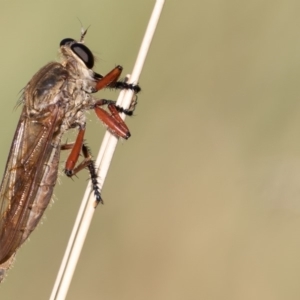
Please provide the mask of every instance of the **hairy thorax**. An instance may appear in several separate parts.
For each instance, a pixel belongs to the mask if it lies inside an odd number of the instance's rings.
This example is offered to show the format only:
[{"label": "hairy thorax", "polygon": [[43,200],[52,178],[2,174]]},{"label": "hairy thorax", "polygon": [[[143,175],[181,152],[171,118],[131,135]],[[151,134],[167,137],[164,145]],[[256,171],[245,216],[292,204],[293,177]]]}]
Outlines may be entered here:
[{"label": "hairy thorax", "polygon": [[59,107],[59,118],[62,122],[57,121],[59,128],[56,129],[62,134],[69,129],[77,126],[84,127],[86,122],[84,112],[94,106],[95,100],[91,94],[94,90],[95,85],[95,81],[91,75],[83,68],[75,62],[67,61],[65,63],[51,62],[38,71],[25,88],[23,96],[23,101],[26,107],[27,117],[36,119],[37,115],[42,120],[51,113],[51,109],[54,105]]}]

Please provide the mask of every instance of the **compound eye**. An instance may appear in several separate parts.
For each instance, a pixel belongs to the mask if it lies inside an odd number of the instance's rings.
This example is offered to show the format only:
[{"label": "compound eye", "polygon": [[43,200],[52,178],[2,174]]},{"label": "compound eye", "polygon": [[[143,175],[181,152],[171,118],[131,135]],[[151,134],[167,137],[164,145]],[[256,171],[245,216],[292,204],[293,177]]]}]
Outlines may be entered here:
[{"label": "compound eye", "polygon": [[71,38],[67,38],[63,39],[60,43],[60,47],[70,43],[75,42],[75,40]]},{"label": "compound eye", "polygon": [[74,43],[76,44],[71,45],[71,48],[74,53],[84,62],[87,68],[92,69],[94,65],[94,57],[91,51],[84,45],[79,43]]}]

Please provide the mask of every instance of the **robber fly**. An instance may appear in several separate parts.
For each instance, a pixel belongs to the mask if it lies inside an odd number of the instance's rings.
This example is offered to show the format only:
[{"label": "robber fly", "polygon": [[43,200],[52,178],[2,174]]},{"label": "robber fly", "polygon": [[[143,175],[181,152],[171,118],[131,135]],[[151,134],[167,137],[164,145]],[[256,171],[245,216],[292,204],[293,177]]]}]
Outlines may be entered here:
[{"label": "robber fly", "polygon": [[[92,94],[104,88],[119,89],[132,89],[136,95],[140,90],[140,86],[120,81],[119,77],[122,71],[122,67],[118,66],[104,76],[93,71],[94,57],[92,53],[84,44],[84,38],[86,31],[81,34],[80,42],[70,38],[63,39],[60,43],[61,62],[50,62],[37,72],[23,90],[21,101],[23,108],[19,122],[13,139],[0,190],[0,282],[5,271],[11,263],[16,251],[24,242],[37,225],[50,201],[57,178],[59,164],[60,150],[70,149],[71,151],[65,166],[65,174],[70,177],[86,167],[89,171],[97,204],[102,202],[94,164],[89,150],[84,143],[84,136],[86,125],[85,111],[93,109],[96,114],[112,133],[127,140],[131,135],[126,125],[119,115],[120,111],[131,116],[137,102],[134,97],[129,109],[125,109],[116,105],[115,101],[103,99],[96,99]],[[67,130],[76,128],[79,130],[75,143],[61,145],[61,138]],[[84,157],[83,161],[76,166],[80,151]],[[108,106],[108,111],[103,109],[104,104]]]}]

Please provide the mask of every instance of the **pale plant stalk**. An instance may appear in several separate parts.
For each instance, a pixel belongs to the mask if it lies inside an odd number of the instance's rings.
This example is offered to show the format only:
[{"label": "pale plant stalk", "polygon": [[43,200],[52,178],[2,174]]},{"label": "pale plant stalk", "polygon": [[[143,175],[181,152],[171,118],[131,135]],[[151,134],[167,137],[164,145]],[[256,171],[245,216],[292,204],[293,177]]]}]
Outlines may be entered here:
[{"label": "pale plant stalk", "polygon": [[[95,201],[92,189],[91,188],[91,184],[88,184],[68,243],[51,295],[49,300],[64,300],[67,294],[76,266],[90,225],[95,209]],[[155,31],[164,4],[164,0],[157,0],[155,5],[146,30],[138,55],[134,68],[129,80],[129,83],[137,83],[145,60]],[[118,138],[107,131],[105,135],[96,160],[96,166],[98,170],[99,186],[101,191],[118,141]],[[133,96],[133,91],[129,90],[121,91],[117,101],[117,105],[127,108],[129,107]],[[122,119],[125,119],[125,115],[122,113]]]}]

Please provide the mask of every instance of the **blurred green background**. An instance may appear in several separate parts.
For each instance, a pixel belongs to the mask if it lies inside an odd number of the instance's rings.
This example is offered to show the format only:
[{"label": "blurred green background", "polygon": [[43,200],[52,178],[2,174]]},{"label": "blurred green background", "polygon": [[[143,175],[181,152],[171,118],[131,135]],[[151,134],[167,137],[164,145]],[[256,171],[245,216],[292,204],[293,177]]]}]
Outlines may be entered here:
[{"label": "blurred green background", "polygon": [[[277,1],[256,0],[252,1],[167,1],[140,80],[143,91],[140,95],[135,117],[127,120],[133,138],[119,144],[103,190],[104,206],[98,207],[69,292],[67,299],[150,299],[228,299],[233,300],[264,299],[300,299],[300,84],[300,2],[295,0]],[[14,110],[20,91],[39,68],[57,57],[57,51],[60,40],[67,37],[78,38],[80,33],[79,18],[85,27],[90,26],[85,42],[98,58],[96,72],[107,73],[117,64],[122,64],[125,70],[124,75],[131,71],[155,1],[90,1],[1,1],[0,3],[1,73],[0,132],[1,136],[0,171],[4,170],[9,148],[19,117],[20,109]],[[47,210],[43,221],[20,250],[13,268],[0,288],[0,299],[48,299],[50,294],[87,181],[88,173],[84,171],[73,181],[62,175],[55,191],[55,203]],[[105,129],[92,112],[88,116],[87,140],[94,154],[98,151]],[[98,96],[116,99],[118,93],[105,91]]]}]

